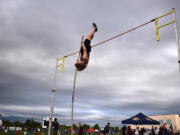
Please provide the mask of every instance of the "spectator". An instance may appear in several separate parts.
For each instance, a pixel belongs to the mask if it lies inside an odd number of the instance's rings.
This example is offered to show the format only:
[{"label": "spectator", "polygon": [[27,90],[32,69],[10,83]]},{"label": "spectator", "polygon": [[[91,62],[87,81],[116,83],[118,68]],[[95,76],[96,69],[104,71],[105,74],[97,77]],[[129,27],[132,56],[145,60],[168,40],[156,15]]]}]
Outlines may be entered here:
[{"label": "spectator", "polygon": [[169,128],[169,135],[173,135],[173,128],[172,123]]},{"label": "spectator", "polygon": [[159,129],[159,135],[164,135],[163,132],[163,127],[162,125]]},{"label": "spectator", "polygon": [[5,127],[4,132],[7,133],[8,131],[7,127]]},{"label": "spectator", "polygon": [[0,115],[0,130],[2,130],[3,122],[2,123],[1,113]]},{"label": "spectator", "polygon": [[155,130],[153,125],[151,129],[151,134],[154,135],[155,135]]},{"label": "spectator", "polygon": [[110,130],[110,122],[108,122],[104,129],[104,135],[108,135]]},{"label": "spectator", "polygon": [[57,122],[57,118],[55,118],[53,124],[54,131],[54,135],[57,135],[57,133],[59,129],[59,123]]},{"label": "spectator", "polygon": [[126,135],[126,126],[123,126],[122,129],[122,135]]},{"label": "spectator", "polygon": [[144,135],[145,131],[144,126],[142,129],[141,127],[140,135]]},{"label": "spectator", "polygon": [[0,116],[0,135],[2,131],[3,122],[1,117],[1,113]]},{"label": "spectator", "polygon": [[33,133],[33,129],[31,127],[30,132],[29,134],[32,135]]},{"label": "spectator", "polygon": [[155,127],[155,132],[154,130],[155,134],[156,135],[160,134],[159,133],[159,131],[157,127]]},{"label": "spectator", "polygon": [[83,135],[84,131],[83,130],[83,126],[82,128],[80,121],[79,123],[78,126],[79,124],[78,135]]},{"label": "spectator", "polygon": [[166,122],[163,126],[163,135],[168,135],[168,131],[166,125],[167,125]]},{"label": "spectator", "polygon": [[135,135],[139,135],[139,127],[137,127],[135,131]]},{"label": "spectator", "polygon": [[149,132],[147,132],[151,130],[146,128],[145,129],[144,135],[149,135]]},{"label": "spectator", "polygon": [[132,126],[128,125],[127,133],[128,135],[132,135],[131,127]]}]

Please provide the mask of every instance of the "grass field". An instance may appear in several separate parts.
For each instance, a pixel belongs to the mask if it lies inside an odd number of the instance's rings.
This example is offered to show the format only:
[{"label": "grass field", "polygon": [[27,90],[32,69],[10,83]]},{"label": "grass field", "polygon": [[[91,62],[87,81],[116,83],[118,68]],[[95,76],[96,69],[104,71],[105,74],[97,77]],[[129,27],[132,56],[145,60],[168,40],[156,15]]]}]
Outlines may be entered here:
[{"label": "grass field", "polygon": [[0,132],[0,135],[47,135],[47,133],[44,133],[38,132],[38,134],[34,132],[34,133],[31,134],[30,132],[26,132],[26,134],[23,133],[25,132],[22,132],[18,134],[18,132],[14,132],[14,134],[9,131],[7,133],[3,132]]},{"label": "grass field", "polygon": [[[44,133],[38,132],[38,134],[35,133],[35,132],[32,134],[28,132],[26,132],[26,134],[23,133],[25,132],[21,132],[21,134],[16,133],[18,132],[14,132],[14,134],[13,134],[9,131],[7,133],[3,132],[0,132],[0,135],[46,135],[49,133]],[[100,134],[86,134],[89,135],[102,135]],[[59,134],[57,135],[61,135],[63,134]],[[63,135],[67,135],[69,134],[65,134]],[[52,135],[54,134],[52,133],[51,133]]]}]

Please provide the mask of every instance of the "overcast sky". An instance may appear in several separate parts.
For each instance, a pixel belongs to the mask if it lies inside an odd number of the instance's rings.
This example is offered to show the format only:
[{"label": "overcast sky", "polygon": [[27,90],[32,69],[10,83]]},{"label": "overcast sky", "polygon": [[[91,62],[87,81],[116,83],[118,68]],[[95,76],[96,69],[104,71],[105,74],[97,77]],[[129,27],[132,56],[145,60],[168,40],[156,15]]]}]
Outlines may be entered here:
[{"label": "overcast sky", "polygon": [[[86,35],[92,30],[92,21],[97,24],[98,30],[92,42],[93,45],[148,21],[156,17],[171,11],[172,8],[176,8],[178,26],[180,29],[180,0],[174,0],[103,0],[15,0],[0,0],[0,113],[4,116],[14,116],[40,118],[48,116],[50,111],[51,96],[56,60],[56,58],[78,51],[80,44],[81,36]],[[74,118],[76,123],[79,121],[90,124],[98,123],[102,125],[109,121],[114,125],[120,126],[121,120],[141,112],[147,115],[180,113],[180,75],[178,67],[177,47],[174,28],[174,24],[169,25],[159,30],[160,38],[160,42],[156,42],[155,26],[154,22],[147,25],[116,39],[112,40],[92,49],[88,66],[84,71],[78,72],[77,77],[74,112]],[[57,77],[54,115],[58,117],[61,124],[65,123],[70,125],[71,103],[71,99],[75,66],[77,55],[73,55],[65,60],[65,72],[63,73],[59,70]],[[172,14],[159,20],[159,25],[172,21]]]}]

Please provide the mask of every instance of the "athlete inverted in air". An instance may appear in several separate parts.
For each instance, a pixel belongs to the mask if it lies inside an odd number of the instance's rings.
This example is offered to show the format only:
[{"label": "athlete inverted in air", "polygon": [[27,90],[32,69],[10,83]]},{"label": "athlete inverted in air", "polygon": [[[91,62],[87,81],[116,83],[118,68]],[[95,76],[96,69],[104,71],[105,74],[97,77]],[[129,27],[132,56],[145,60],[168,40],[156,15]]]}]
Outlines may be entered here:
[{"label": "athlete inverted in air", "polygon": [[90,43],[91,45],[91,40],[93,39],[95,32],[99,31],[98,30],[97,27],[95,23],[93,23],[93,28],[91,32],[87,35],[87,37],[83,43],[83,39],[81,42],[82,46],[80,52],[80,60],[77,60],[75,66],[79,72],[80,71],[81,71],[87,67],[90,55],[91,50],[91,46]]}]

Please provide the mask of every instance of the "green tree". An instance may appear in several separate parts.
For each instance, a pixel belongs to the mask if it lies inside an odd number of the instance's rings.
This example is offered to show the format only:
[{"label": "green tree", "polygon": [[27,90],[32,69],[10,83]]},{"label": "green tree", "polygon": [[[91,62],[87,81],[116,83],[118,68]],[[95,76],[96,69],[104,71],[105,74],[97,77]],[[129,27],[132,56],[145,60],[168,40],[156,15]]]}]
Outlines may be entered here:
[{"label": "green tree", "polygon": [[23,127],[23,123],[16,121],[12,124],[16,127]]},{"label": "green tree", "polygon": [[12,122],[11,122],[8,120],[3,120],[3,126],[7,127],[12,126],[13,126]]},{"label": "green tree", "polygon": [[68,128],[68,126],[64,124],[62,125],[60,125],[59,128],[63,130],[69,129]]},{"label": "green tree", "polygon": [[35,128],[33,129],[37,128],[41,128],[41,124],[40,123],[35,121],[32,119],[27,119],[24,124],[26,126],[24,127],[31,128]]},{"label": "green tree", "polygon": [[110,129],[114,131],[115,128],[114,127],[110,127]]},{"label": "green tree", "polygon": [[119,127],[117,126],[116,125],[115,130],[114,128],[116,135],[119,131]]},{"label": "green tree", "polygon": [[73,124],[73,129],[76,130],[78,129],[78,126],[75,124]]},{"label": "green tree", "polygon": [[83,124],[83,128],[87,130],[90,128],[90,125],[86,124]]},{"label": "green tree", "polygon": [[93,129],[95,129],[99,130],[100,128],[99,129],[99,124],[95,124],[93,127]]}]

